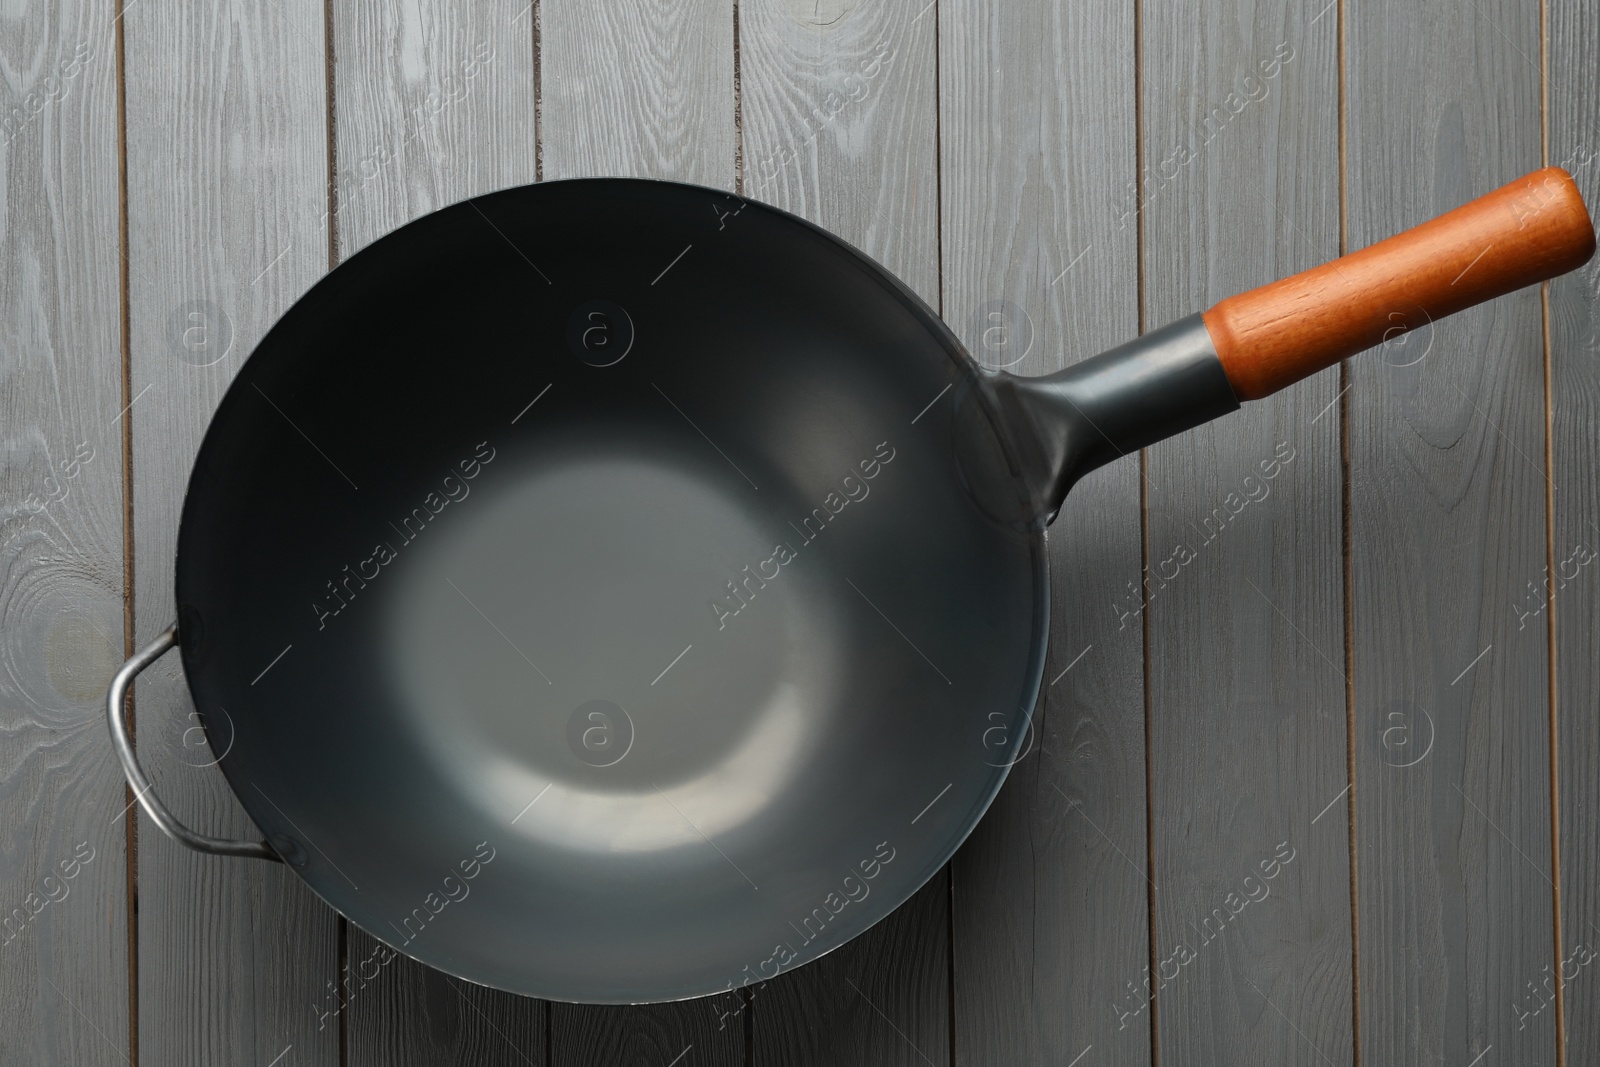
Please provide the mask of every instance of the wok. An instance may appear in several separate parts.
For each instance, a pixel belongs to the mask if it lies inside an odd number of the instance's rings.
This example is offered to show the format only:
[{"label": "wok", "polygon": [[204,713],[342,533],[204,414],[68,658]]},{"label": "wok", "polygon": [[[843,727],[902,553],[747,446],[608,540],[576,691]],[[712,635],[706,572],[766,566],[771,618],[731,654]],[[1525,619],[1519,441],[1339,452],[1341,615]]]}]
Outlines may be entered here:
[{"label": "wok", "polygon": [[[193,465],[175,554],[178,621],[121,668],[108,693],[109,726],[135,797],[158,829],[198,851],[285,861],[326,903],[393,949],[472,982],[567,1002],[622,1003],[690,998],[738,988],[812,961],[880,921],[944,864],[980,818],[1020,752],[1044,667],[1048,589],[1043,529],[1084,472],[1269,393],[1395,333],[1582,264],[1594,248],[1593,228],[1569,175],[1552,167],[1396,238],[1236,298],[1045,378],[981,372],[933,311],[877,263],[788,213],[719,191],[619,178],[552,182],[485,195],[416,220],[342,263],[299,300],[261,341],[220,404]],[[187,829],[153,793],[126,732],[125,698],[136,673],[174,646],[218,762],[262,840],[225,841]]]}]

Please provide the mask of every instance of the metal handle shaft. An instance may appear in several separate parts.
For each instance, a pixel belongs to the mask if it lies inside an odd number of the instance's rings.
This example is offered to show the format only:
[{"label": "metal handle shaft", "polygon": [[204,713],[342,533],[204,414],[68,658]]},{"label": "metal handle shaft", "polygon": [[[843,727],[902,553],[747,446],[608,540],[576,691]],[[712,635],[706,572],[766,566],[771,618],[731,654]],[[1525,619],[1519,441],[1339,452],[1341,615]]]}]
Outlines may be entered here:
[{"label": "metal handle shaft", "polygon": [[112,741],[136,800],[159,829],[172,839],[196,851],[213,854],[249,857],[279,861],[279,857],[266,842],[234,841],[199,834],[180,823],[152,792],[152,788],[138,761],[127,727],[126,714],[126,696],[135,676],[179,643],[175,623],[162,632],[156,640],[138,652],[121,667],[113,679],[108,693],[107,714]]}]

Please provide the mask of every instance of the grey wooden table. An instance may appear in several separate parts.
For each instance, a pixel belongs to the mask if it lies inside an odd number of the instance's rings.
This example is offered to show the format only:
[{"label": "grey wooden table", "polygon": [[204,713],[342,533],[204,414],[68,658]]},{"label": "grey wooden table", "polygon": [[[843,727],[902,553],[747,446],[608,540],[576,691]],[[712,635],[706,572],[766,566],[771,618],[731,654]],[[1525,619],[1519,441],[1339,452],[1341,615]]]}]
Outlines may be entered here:
[{"label": "grey wooden table", "polygon": [[[741,997],[619,1010],[548,1004],[475,989],[404,960],[367,968],[376,943],[320,905],[284,868],[185,853],[133,811],[106,736],[100,700],[116,664],[172,619],[172,548],[187,469],[220,393],[274,318],[334,264],[408,219],[488,189],[594,173],[704,182],[785,207],[840,233],[908,280],[988,365],[1044,373],[1235,292],[1372,242],[1547,162],[1564,164],[1600,205],[1600,8],[1591,0],[892,0],[220,0],[32,0],[0,18],[0,835],[0,1064],[677,1064],[1440,1064],[1455,1067],[1600,1062],[1600,524],[1600,268],[1476,309],[1089,477],[1050,534],[1055,590],[1051,660],[1034,740],[989,815],[950,866],[892,918],[843,950]],[[138,746],[166,800],[201,830],[238,836],[248,825],[204,748],[172,657],[138,686]]]}]

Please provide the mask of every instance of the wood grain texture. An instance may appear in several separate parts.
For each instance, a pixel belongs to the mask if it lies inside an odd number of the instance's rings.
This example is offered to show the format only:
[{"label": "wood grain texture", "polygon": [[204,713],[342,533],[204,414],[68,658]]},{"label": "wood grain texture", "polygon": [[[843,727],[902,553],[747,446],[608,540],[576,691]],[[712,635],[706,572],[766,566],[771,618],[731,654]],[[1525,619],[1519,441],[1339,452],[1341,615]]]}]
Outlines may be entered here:
[{"label": "wood grain texture", "polygon": [[[1158,1035],[1162,1061],[1189,1064],[1347,1063],[1353,1056],[1351,933],[1341,558],[1340,459],[1336,375],[1325,373],[1222,420],[1149,449],[1147,561]],[[1338,253],[1337,22],[1326,0],[1246,0],[1216,5],[1162,4],[1143,8],[1145,279],[1148,327],[1189,314],[1227,295],[1327,260]]]},{"label": "wood grain texture", "polygon": [[753,1064],[883,1067],[942,1067],[950,1063],[949,944],[949,888],[946,873],[940,872],[903,906],[863,935],[812,964],[752,988]]},{"label": "wood grain texture", "polygon": [[[1592,262],[1580,272],[1555,280],[1548,289],[1548,325],[1552,410],[1553,573],[1536,575],[1533,588],[1521,587],[1516,605],[1518,624],[1536,628],[1543,619],[1538,602],[1548,589],[1553,592],[1557,674],[1557,762],[1562,936],[1550,970],[1530,977],[1518,991],[1520,1013],[1552,1001],[1555,985],[1564,985],[1565,1063],[1571,1065],[1600,1062],[1600,908],[1600,703],[1600,470],[1600,263]],[[1569,169],[1593,212],[1600,204],[1600,9],[1591,3],[1556,0],[1548,8],[1547,161]]]},{"label": "wood grain texture", "polygon": [[[1553,958],[1547,634],[1543,627],[1519,628],[1512,608],[1546,564],[1543,365],[1539,295],[1521,291],[1436,325],[1405,344],[1350,363],[1349,440],[1359,875],[1361,1050],[1364,1063],[1554,1062],[1554,1010],[1520,1020],[1513,1006]],[[1479,0],[1471,6],[1425,1],[1352,5],[1346,12],[1348,240],[1356,248],[1456,206],[1540,163],[1539,10],[1523,3]]]},{"label": "wood grain texture", "polygon": [[[355,970],[344,981],[347,1045],[345,1064],[359,1064],[494,1067],[522,1067],[546,1064],[546,1002],[473,985],[386,950],[381,943],[353,925],[349,927],[347,956]],[[378,973],[372,982],[364,982],[362,974]]]},{"label": "wood grain texture", "polygon": [[[174,619],[172,563],[183,491],[204,427],[229,380],[268,326],[327,269],[326,192],[328,178],[323,5],[312,0],[266,6],[241,0],[197,10],[137,2],[124,15],[131,362],[133,441],[134,596],[138,639],[145,643]],[[268,1063],[291,1047],[294,1065],[338,1063],[337,1025],[318,1016],[335,973],[335,916],[283,865],[198,855],[168,840],[145,820],[140,823],[138,874],[139,1060],[159,1064]],[[197,725],[177,657],[169,655],[144,674],[134,692],[140,755],[159,795],[189,826],[215,835],[250,836],[257,833],[191,728]]]},{"label": "wood grain texture", "polygon": [[4,70],[0,122],[0,620],[0,1018],[0,1064],[119,1064],[129,1044],[126,851],[122,774],[105,736],[103,693],[123,654],[123,520],[119,206],[114,37],[105,6],[85,3],[33,3],[0,21],[0,70]]},{"label": "wood grain texture", "polygon": [[463,199],[536,180],[534,33],[535,11],[526,0],[506,0],[466,6],[435,0],[409,0],[406,4],[337,6],[332,11],[337,159],[336,186],[338,255],[341,260],[408,221]]},{"label": "wood grain texture", "polygon": [[[1119,1018],[1116,1008],[1142,980],[1149,956],[1142,626],[1116,615],[1140,569],[1139,467],[1131,460],[1100,468],[1078,484],[1048,536],[1052,576],[1051,644],[1032,739],[991,810],[954,860],[955,1063],[980,1067],[991,1064],[1149,1063],[1151,1055],[1148,1013]],[[1138,333],[1136,222],[1118,199],[1136,170],[1133,7],[1117,2],[1004,5],[948,0],[939,4],[944,315],[979,363],[1023,374],[1048,374]]]},{"label": "wood grain texture", "polygon": [[[501,0],[492,4],[464,6],[445,2],[411,2],[401,5],[336,5],[332,8],[337,164],[335,183],[337,253],[341,260],[414,218],[475,195],[536,180],[534,10],[525,0]],[[378,968],[370,983],[347,968],[381,951],[379,942],[348,924],[343,988],[350,991],[345,1024],[348,1065],[544,1063],[546,1005],[454,979],[404,958]]]},{"label": "wood grain texture", "polygon": [[746,1028],[732,998],[715,997],[679,1003],[618,1007],[577,1006],[555,1003],[551,1005],[551,1064],[561,1067],[612,1067],[618,1065],[693,1067],[746,1063]]},{"label": "wood grain texture", "polygon": [[735,180],[734,35],[732,0],[545,0],[540,4],[542,61],[541,75],[544,178],[553,179],[594,175],[652,177],[733,190]]},{"label": "wood grain texture", "polygon": [[[546,179],[594,175],[638,176],[692,182],[729,190],[735,189],[734,9],[730,3],[699,0],[673,6],[660,0],[545,0],[539,6],[541,54],[541,154]],[[682,1053],[681,1067],[743,1064],[746,1050],[745,1025],[736,997],[724,996],[681,1003],[638,1007],[603,1007],[551,1004],[551,1067],[610,1067],[614,1064],[666,1065]]]},{"label": "wood grain texture", "polygon": [[884,5],[848,0],[748,0],[740,5],[740,31],[744,193],[820,224],[886,265],[929,303],[937,307],[939,262],[934,10],[911,4]]},{"label": "wood grain texture", "polygon": [[[136,957],[131,957],[122,780],[103,733],[102,694],[124,648],[122,426],[132,423],[133,586],[140,643],[169,622],[176,519],[193,455],[216,400],[259,336],[337,258],[454,199],[533,179],[541,145],[548,177],[630,173],[735,188],[822,222],[886,263],[935,305],[982,363],[1044,373],[1228,295],[1333,257],[1339,246],[1335,29],[1346,24],[1348,248],[1376,242],[1540,165],[1540,59],[1547,59],[1547,163],[1568,168],[1592,206],[1600,202],[1600,19],[1591,0],[1549,0],[1544,58],[1538,6],[1509,0],[1223,0],[1190,11],[1170,2],[755,0],[734,0],[496,0],[489,6],[228,3],[195,9],[138,0],[126,5],[129,389],[122,368],[116,48],[111,6],[30,1],[0,22],[0,923],[0,1064],[498,1064],[1044,1064],[1149,1063],[1143,627],[1149,619],[1157,961],[1184,959],[1155,1004],[1163,1063],[1346,1063],[1352,1046],[1346,804],[1355,797],[1364,1063],[1553,1063],[1558,1039],[1551,989],[1565,972],[1566,1063],[1600,1061],[1600,770],[1600,434],[1600,264],[1548,288],[1549,446],[1539,298],[1521,293],[1404,337],[1350,364],[1342,408],[1331,372],[1149,454],[1149,556],[1141,556],[1138,467],[1114,463],[1078,486],[1051,535],[1052,652],[1028,754],[950,870],[859,942],[753,994],[647,1008],[554,1007],[473,987],[399,958],[339,1000],[336,920],[286,869],[187,854],[138,817]],[[169,656],[136,689],[140,750],[164,799],[196,829],[242,835],[252,829],[198,741],[181,672]],[[1356,790],[1346,787],[1338,419],[1348,408]],[[1554,940],[1549,664],[1553,618],[1562,935]],[[1207,942],[1204,925],[1250,877],[1271,889]],[[17,923],[82,842],[95,849],[58,899]],[[1136,211],[1144,210],[1146,301],[1140,316]],[[1269,883],[1260,874],[1282,841],[1296,852]],[[361,961],[376,943],[351,929],[345,955]],[[1135,152],[1135,101],[1143,98],[1143,176]]]},{"label": "wood grain texture", "polygon": [[[741,94],[745,194],[796,213],[839,235],[894,271],[925,299],[937,305],[939,287],[934,14],[917,18],[917,4],[879,5],[840,0],[795,2],[748,0],[740,5]],[[949,1054],[949,943],[948,881],[940,873],[910,902],[865,936],[836,950],[820,963],[778,978],[753,992],[754,1062],[793,1065],[948,1063]]]},{"label": "wood grain texture", "polygon": [[1546,167],[1508,183],[1440,216],[1323,265],[1222,300],[1204,313],[1204,320],[1235,393],[1242,399],[1259,399],[1357,353],[1469,307],[1575,269],[1595,252],[1594,229],[1573,178],[1559,167]]}]

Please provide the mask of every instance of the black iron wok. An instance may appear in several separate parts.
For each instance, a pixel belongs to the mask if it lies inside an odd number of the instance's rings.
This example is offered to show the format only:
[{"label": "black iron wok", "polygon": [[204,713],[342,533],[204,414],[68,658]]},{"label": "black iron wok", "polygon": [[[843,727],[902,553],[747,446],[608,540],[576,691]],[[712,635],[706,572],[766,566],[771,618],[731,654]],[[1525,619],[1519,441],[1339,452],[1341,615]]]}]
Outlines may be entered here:
[{"label": "black iron wok", "polygon": [[[200,851],[283,860],[338,912],[396,950],[475,983],[566,1001],[617,1003],[689,998],[745,986],[813,960],[880,921],[946,862],[986,809],[1018,753],[1041,684],[1048,612],[1043,529],[1083,472],[1274,390],[1390,333],[1576,266],[1593,250],[1593,230],[1565,172],[1541,171],[1427,226],[1308,274],[1237,298],[1045,379],[981,373],[937,315],[886,271],[836,238],[784,212],[709,189],[638,180],[575,180],[505,190],[422,217],[352,257],[309,291],[262,340],[219,406],[196,460],[182,514],[176,569],[177,622],[119,671],[108,696],[110,727],[136,797],[159,829]],[[134,675],[174,645],[223,771],[264,840],[227,842],[187,830],[155,797],[127,738],[122,708]],[[1444,283],[1477,255],[1463,285]]]}]

